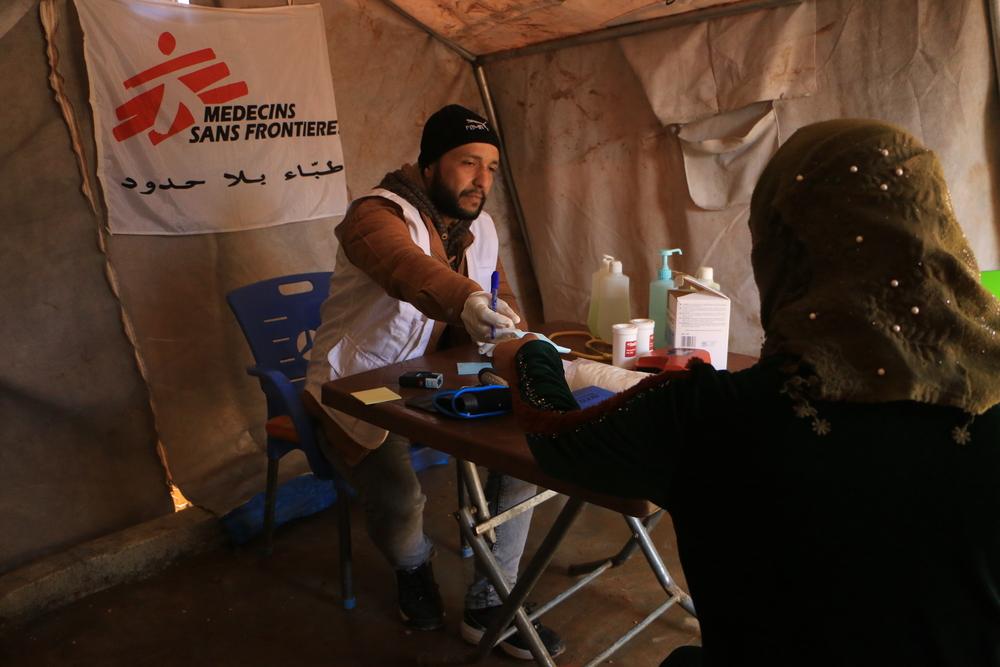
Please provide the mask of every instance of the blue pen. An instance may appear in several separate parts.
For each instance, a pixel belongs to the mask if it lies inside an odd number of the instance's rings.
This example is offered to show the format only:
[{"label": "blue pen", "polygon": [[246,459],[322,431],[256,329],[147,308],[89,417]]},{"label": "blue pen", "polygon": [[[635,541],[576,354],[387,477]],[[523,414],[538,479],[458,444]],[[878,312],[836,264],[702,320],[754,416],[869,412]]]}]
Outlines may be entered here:
[{"label": "blue pen", "polygon": [[[496,312],[499,287],[499,271],[493,271],[491,278],[491,296],[490,307],[492,311]],[[495,338],[495,328],[492,324],[490,328],[491,338]]]}]

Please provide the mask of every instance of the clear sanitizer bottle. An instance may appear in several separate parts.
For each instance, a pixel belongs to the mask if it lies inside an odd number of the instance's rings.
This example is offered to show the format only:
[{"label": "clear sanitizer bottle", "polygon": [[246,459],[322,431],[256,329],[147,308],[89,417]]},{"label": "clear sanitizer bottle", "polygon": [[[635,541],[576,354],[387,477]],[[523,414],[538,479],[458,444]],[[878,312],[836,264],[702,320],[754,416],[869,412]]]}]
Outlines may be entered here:
[{"label": "clear sanitizer bottle", "polygon": [[608,342],[612,342],[613,325],[619,323],[627,323],[631,320],[630,307],[629,278],[622,271],[622,262],[616,260],[611,263],[611,272],[601,282],[601,296],[598,317],[598,330],[601,339]]},{"label": "clear sanitizer bottle", "polygon": [[683,254],[680,248],[660,250],[661,264],[657,279],[651,282],[649,288],[649,318],[654,320],[654,345],[655,349],[672,346],[673,338],[668,315],[668,291],[677,287],[669,263],[669,256],[676,254]]},{"label": "clear sanitizer bottle", "polygon": [[592,283],[590,297],[590,303],[588,312],[587,323],[588,328],[592,336],[599,338],[600,334],[598,327],[598,323],[601,301],[601,292],[603,279],[610,275],[611,267],[611,263],[615,260],[611,255],[603,254],[601,265],[592,275]]}]

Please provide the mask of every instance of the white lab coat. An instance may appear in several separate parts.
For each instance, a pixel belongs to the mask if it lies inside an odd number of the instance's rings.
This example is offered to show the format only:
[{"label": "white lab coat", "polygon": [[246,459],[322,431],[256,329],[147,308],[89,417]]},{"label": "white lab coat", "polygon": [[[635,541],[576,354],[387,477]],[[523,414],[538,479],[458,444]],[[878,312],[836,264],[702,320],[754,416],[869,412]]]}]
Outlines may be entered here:
[{"label": "white lab coat", "polygon": [[[324,382],[421,356],[425,353],[435,323],[411,304],[391,297],[363,271],[349,261],[340,247],[328,296],[321,308],[322,324],[316,333],[306,380],[306,389],[320,402],[321,387]],[[492,218],[483,211],[470,227],[475,239],[466,251],[466,261],[470,278],[479,284],[484,291],[489,291],[492,272],[497,268],[498,239]],[[431,254],[429,230],[418,212],[409,202],[388,190],[376,189],[366,195],[383,197],[400,206],[412,240],[425,254]],[[325,408],[334,420],[359,444],[369,449],[377,448],[386,438],[388,431],[335,410]]]}]

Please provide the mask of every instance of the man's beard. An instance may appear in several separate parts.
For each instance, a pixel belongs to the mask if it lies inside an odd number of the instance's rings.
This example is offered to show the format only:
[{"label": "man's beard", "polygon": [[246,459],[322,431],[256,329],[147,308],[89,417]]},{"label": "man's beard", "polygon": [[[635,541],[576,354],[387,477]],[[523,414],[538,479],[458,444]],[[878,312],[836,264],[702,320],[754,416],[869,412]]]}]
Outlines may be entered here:
[{"label": "man's beard", "polygon": [[[474,220],[479,216],[486,201],[486,195],[475,187],[461,192],[457,197],[445,186],[439,177],[438,172],[434,169],[429,187],[428,195],[440,214],[445,216],[461,220]],[[459,196],[475,193],[481,194],[480,203],[474,211],[462,208],[459,201]]]}]

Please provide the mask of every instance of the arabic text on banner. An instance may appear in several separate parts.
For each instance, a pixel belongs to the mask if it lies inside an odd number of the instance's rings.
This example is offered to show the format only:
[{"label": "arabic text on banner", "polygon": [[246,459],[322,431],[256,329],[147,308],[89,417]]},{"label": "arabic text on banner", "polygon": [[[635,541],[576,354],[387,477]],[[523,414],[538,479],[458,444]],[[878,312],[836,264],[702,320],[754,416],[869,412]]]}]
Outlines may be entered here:
[{"label": "arabic text on banner", "polygon": [[321,10],[318,5],[242,10],[213,9],[143,0],[75,0],[83,27],[98,155],[98,173],[105,193],[111,232],[133,234],[192,234],[257,228],[343,214],[348,205],[342,149]]}]

